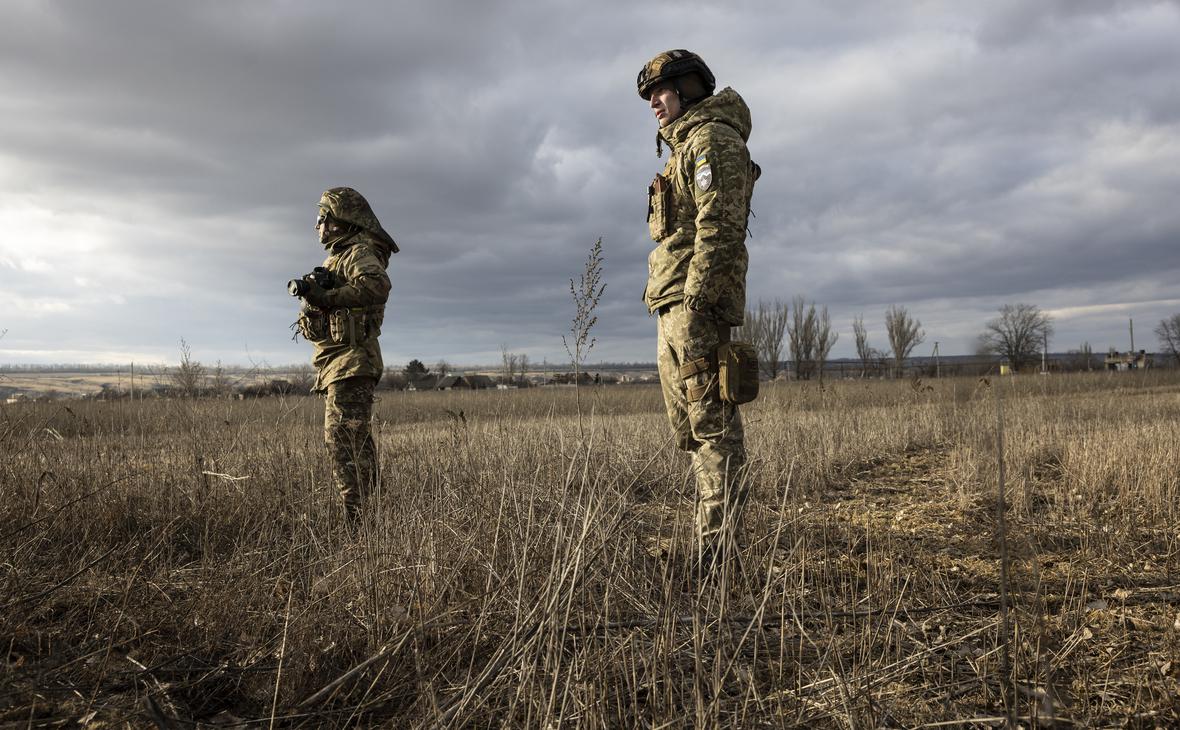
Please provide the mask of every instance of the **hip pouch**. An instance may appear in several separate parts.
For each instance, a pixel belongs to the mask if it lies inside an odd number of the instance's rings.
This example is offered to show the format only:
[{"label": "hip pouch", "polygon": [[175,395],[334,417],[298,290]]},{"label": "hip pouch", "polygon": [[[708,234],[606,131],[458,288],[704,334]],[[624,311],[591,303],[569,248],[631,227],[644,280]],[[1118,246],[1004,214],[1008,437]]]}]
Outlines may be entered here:
[{"label": "hip pouch", "polygon": [[[687,362],[680,367],[680,375],[686,381],[688,401],[693,402],[701,401],[713,388],[715,383],[722,403],[741,404],[752,401],[757,397],[759,389],[757,354],[755,348],[751,344],[743,342],[727,342],[719,345],[715,357],[703,357]],[[687,380],[701,373],[710,373],[709,379],[703,384],[689,384]]]},{"label": "hip pouch", "polygon": [[672,186],[668,178],[662,175],[657,175],[649,187],[649,204],[648,213],[649,231],[651,238],[655,241],[660,241],[670,233],[671,200]]},{"label": "hip pouch", "polygon": [[341,309],[332,310],[329,316],[329,326],[331,338],[334,343],[340,344],[355,345],[367,339],[368,335],[368,329],[364,310]]},{"label": "hip pouch", "polygon": [[718,360],[720,395],[724,402],[740,404],[752,401],[757,397],[759,390],[759,370],[756,349],[749,343],[736,341],[721,344],[718,349]]},{"label": "hip pouch", "polygon": [[305,308],[300,311],[297,323],[299,332],[308,342],[319,342],[325,340],[329,335],[329,329],[326,314],[320,310]]}]

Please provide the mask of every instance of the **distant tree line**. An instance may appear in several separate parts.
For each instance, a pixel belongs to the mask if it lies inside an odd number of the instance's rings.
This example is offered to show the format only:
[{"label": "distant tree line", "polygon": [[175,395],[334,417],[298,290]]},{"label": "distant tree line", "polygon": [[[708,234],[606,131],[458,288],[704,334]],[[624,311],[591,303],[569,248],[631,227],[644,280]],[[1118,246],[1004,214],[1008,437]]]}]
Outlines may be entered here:
[{"label": "distant tree line", "polygon": [[[796,296],[789,303],[777,299],[771,302],[759,301],[756,308],[747,310],[743,325],[736,329],[735,336],[752,344],[758,353],[760,366],[765,377],[775,380],[784,369],[784,342],[790,372],[798,379],[822,379],[832,349],[840,337],[833,328],[827,306],[818,307],[803,296]],[[885,312],[885,325],[893,366],[891,375],[901,376],[904,363],[924,337],[920,322],[912,317],[904,307],[892,305]],[[857,354],[861,362],[861,376],[884,373],[887,354],[870,346],[862,314],[853,319],[852,328]]]},{"label": "distant tree line", "polygon": [[[832,347],[838,340],[838,334],[833,330],[826,306],[819,306],[802,296],[796,296],[790,302],[761,300],[746,312],[743,326],[734,329],[734,337],[752,343],[756,349],[763,378],[774,379],[786,374],[801,380],[823,378]],[[980,367],[989,368],[1002,363],[1016,373],[1037,369],[1043,360],[1049,367],[1049,343],[1055,331],[1052,316],[1038,306],[1027,303],[1011,303],[1000,306],[996,316],[986,322],[976,341],[975,353]],[[883,321],[888,348],[882,350],[872,346],[863,313],[853,318],[851,328],[861,377],[902,377],[913,369],[914,350],[927,339],[921,323],[904,306],[892,304],[885,310]],[[1155,330],[1163,354],[1180,368],[1180,312],[1160,321]],[[1069,358],[1053,357],[1052,367],[1092,370],[1097,362],[1090,343],[1068,352]],[[939,360],[935,356],[931,376],[937,372]]]}]

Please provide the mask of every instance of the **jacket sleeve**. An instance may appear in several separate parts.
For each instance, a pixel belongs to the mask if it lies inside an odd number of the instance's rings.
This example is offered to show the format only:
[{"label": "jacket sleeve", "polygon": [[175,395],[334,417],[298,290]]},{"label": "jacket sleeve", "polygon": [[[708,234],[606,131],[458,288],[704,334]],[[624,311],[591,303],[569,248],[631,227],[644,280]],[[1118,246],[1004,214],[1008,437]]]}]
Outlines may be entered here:
[{"label": "jacket sleeve", "polygon": [[[744,243],[747,223],[748,189],[750,162],[748,150],[736,132],[723,125],[710,124],[700,133],[686,158],[688,179],[696,206],[696,230],[693,254],[689,265],[684,292],[686,301],[694,300],[710,308],[717,303],[725,287],[731,285],[729,272]],[[702,190],[702,173],[707,171],[711,178]]]},{"label": "jacket sleeve", "polygon": [[324,302],[326,308],[345,307],[364,307],[384,304],[387,300],[391,285],[384,266],[370,246],[362,244],[351,248],[341,265],[347,284],[325,291]]}]

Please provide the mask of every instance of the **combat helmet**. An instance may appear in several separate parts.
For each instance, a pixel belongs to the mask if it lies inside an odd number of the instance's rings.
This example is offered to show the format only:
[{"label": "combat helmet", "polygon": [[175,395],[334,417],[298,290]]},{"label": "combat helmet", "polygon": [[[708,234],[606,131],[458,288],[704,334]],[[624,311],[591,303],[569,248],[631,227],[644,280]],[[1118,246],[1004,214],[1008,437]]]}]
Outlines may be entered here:
[{"label": "combat helmet", "polygon": [[335,187],[325,191],[320,198],[319,208],[339,220],[370,232],[388,247],[393,254],[400,250],[392,237],[384,230],[366,199],[355,189],[348,187]]},{"label": "combat helmet", "polygon": [[[716,83],[714,75],[702,59],[696,54],[683,49],[664,51],[656,56],[645,65],[639,73],[637,79],[637,91],[644,100],[650,100],[652,88],[663,81],[671,81],[684,104],[690,104],[713,93]],[[686,83],[688,75],[695,75],[701,84]]]}]

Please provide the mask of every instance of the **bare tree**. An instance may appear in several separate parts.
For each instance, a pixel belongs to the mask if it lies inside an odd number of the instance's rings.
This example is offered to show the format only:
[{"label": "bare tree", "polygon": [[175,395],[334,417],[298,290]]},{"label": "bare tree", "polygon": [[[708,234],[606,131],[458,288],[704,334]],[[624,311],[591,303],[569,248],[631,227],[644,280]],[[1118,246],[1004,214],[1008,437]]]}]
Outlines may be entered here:
[{"label": "bare tree", "polygon": [[1035,362],[1042,349],[1047,347],[1047,341],[1053,330],[1051,317],[1034,304],[1004,304],[999,311],[999,316],[989,321],[978,340],[983,350],[1002,356],[1008,360],[1014,370],[1019,371],[1027,364]]},{"label": "bare tree", "polygon": [[503,382],[510,385],[514,380],[515,374],[517,369],[519,355],[509,352],[505,343],[501,346],[502,354],[502,364]]},{"label": "bare tree", "polygon": [[209,388],[212,394],[218,397],[226,397],[231,393],[232,385],[229,376],[222,364],[220,360],[217,360],[213,370],[210,375],[209,380]]},{"label": "bare tree", "polygon": [[1090,343],[1086,340],[1078,350],[1072,350],[1068,353],[1073,356],[1071,365],[1073,369],[1091,371],[1093,368],[1093,353]]},{"label": "bare tree", "polygon": [[313,368],[307,363],[301,363],[291,374],[292,384],[295,392],[302,394],[309,394],[314,383],[316,374]]},{"label": "bare tree", "polygon": [[796,296],[792,301],[790,321],[787,325],[788,342],[792,361],[794,362],[796,377],[802,379],[809,379],[814,369],[814,362],[816,350],[817,317],[814,303],[807,305],[803,296]]},{"label": "bare tree", "polygon": [[898,305],[891,305],[887,310],[885,316],[886,330],[892,352],[896,377],[902,377],[904,362],[909,356],[913,349],[924,340],[925,334],[921,327],[920,321],[911,317],[906,309]]},{"label": "bare tree", "polygon": [[838,333],[832,330],[828,309],[825,305],[821,310],[816,321],[815,357],[819,378],[822,383],[825,363],[832,348],[838,339]]},{"label": "bare tree", "polygon": [[776,379],[779,373],[782,360],[783,342],[789,315],[789,304],[776,299],[765,307],[759,302],[759,315],[762,320],[763,337],[762,348],[759,352],[759,356],[770,379]]},{"label": "bare tree", "polygon": [[199,361],[193,359],[190,347],[182,337],[180,341],[181,358],[179,364],[171,374],[172,383],[182,397],[194,397],[199,396],[203,388],[206,375],[205,368]]},{"label": "bare tree", "polygon": [[1161,351],[1172,356],[1178,365],[1180,365],[1180,313],[1177,313],[1168,318],[1161,320],[1155,331],[1160,343]]},{"label": "bare tree", "polygon": [[450,373],[452,366],[444,359],[440,359],[434,366],[437,377],[441,378],[446,376]]},{"label": "bare tree", "polygon": [[751,343],[755,347],[761,369],[768,378],[772,380],[776,378],[780,370],[782,358],[783,341],[789,316],[790,308],[788,304],[777,299],[770,303],[759,301],[757,310],[746,310],[743,327],[738,328],[735,335],[737,339]]},{"label": "bare tree", "polygon": [[863,319],[863,315],[858,315],[853,321],[853,330],[857,355],[862,364],[861,377],[865,377],[870,367],[878,368],[884,354],[869,344],[868,335]]},{"label": "bare tree", "polygon": [[523,384],[527,385],[527,375],[530,365],[529,358],[527,354],[522,353],[518,355],[518,370],[519,376]]}]

